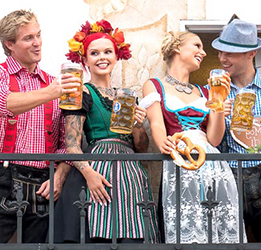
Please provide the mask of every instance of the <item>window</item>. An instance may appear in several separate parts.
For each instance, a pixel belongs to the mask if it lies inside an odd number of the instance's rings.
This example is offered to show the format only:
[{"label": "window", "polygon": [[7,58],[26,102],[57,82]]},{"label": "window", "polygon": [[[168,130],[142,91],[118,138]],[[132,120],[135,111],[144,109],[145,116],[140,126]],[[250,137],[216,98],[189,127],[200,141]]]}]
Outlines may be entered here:
[{"label": "window", "polygon": [[[183,31],[188,30],[194,33],[198,34],[202,41],[204,46],[204,49],[207,54],[202,63],[200,69],[192,73],[190,80],[193,83],[197,83],[203,85],[207,84],[208,75],[211,69],[216,68],[221,68],[217,55],[217,51],[211,47],[211,42],[219,36],[222,30],[223,26],[227,24],[227,21],[211,20],[212,21],[204,20],[180,20],[180,30]],[[255,58],[255,64],[261,74],[261,49],[259,49],[257,54]],[[257,24],[258,36],[261,37],[261,24]]]}]

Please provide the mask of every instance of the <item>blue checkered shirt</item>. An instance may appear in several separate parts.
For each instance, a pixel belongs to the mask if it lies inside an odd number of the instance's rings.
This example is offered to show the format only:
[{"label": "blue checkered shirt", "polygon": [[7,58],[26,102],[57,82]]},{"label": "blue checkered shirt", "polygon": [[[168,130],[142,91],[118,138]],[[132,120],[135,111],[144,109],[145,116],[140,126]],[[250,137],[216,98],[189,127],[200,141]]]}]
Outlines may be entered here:
[{"label": "blue checkered shirt", "polygon": [[[229,131],[231,122],[232,112],[231,110],[231,115],[225,118],[226,128],[224,137],[220,146],[219,145],[219,149],[221,152],[228,153],[246,153],[246,150],[236,142],[233,139]],[[254,116],[261,117],[261,84],[260,73],[259,75],[257,68],[256,70],[256,74],[254,78],[252,83],[249,84],[244,88],[249,89],[253,89],[257,95],[255,105],[253,109]],[[231,82],[231,91],[228,97],[228,99],[235,99],[236,93],[239,88]],[[243,161],[243,167],[252,167],[261,163],[260,161]],[[237,168],[237,161],[229,161],[230,168],[231,167]]]}]

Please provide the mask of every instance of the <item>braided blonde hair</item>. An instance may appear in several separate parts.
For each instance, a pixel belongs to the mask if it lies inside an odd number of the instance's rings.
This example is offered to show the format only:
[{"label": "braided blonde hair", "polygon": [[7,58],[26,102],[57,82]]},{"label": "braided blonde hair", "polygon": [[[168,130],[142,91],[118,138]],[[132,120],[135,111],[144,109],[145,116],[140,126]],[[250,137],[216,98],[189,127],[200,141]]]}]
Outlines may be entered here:
[{"label": "braided blonde hair", "polygon": [[162,43],[161,51],[163,56],[163,60],[166,61],[167,65],[170,66],[173,56],[175,53],[175,49],[179,49],[184,43],[188,36],[195,35],[197,35],[193,33],[188,31],[179,32],[175,32],[172,31],[168,32],[164,39]]}]

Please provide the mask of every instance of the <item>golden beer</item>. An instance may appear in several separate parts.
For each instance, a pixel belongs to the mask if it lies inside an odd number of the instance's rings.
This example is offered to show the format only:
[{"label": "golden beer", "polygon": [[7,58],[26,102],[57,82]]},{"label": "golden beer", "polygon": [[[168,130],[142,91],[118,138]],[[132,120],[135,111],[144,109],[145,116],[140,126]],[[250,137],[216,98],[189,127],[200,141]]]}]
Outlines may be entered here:
[{"label": "golden beer", "polygon": [[233,130],[242,131],[251,130],[252,128],[253,122],[253,118],[254,116],[252,112],[252,109],[255,103],[256,97],[256,95],[254,91],[249,89],[240,89],[237,94],[235,100],[233,110],[233,112],[230,129]]},{"label": "golden beer", "polygon": [[225,70],[219,69],[214,69],[210,71],[210,79],[209,77],[210,82],[209,84],[210,86],[209,99],[206,103],[206,107],[207,107],[217,112],[223,112],[224,110],[224,102],[226,98],[226,90],[225,86],[222,85],[221,80],[226,72]]},{"label": "golden beer", "polygon": [[82,102],[83,82],[83,71],[80,65],[79,64],[71,63],[66,63],[62,65],[62,69],[61,72],[62,74],[69,73],[73,74],[81,79],[81,84],[78,88],[77,86],[77,91],[73,93],[67,93],[62,95],[59,100],[59,106],[61,109],[72,110],[77,110],[82,108]]},{"label": "golden beer", "polygon": [[224,101],[226,98],[226,88],[222,85],[221,84],[220,77],[214,77],[210,78],[210,86],[209,99],[206,103],[206,107],[207,107],[218,112],[223,112],[224,110]]},{"label": "golden beer", "polygon": [[111,116],[110,130],[113,132],[117,133],[126,134],[131,134],[134,120],[135,96],[133,91],[128,89],[119,89],[121,90],[117,90],[117,96],[114,97],[113,104],[113,110]]}]

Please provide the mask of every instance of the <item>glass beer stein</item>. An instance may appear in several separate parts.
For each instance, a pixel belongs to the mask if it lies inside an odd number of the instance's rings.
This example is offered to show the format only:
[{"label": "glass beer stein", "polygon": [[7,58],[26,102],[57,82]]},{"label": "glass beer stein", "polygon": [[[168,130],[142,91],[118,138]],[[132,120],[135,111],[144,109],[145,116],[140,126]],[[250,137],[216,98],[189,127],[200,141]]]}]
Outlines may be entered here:
[{"label": "glass beer stein", "polygon": [[207,107],[218,112],[223,112],[224,110],[224,102],[226,98],[226,88],[222,85],[220,80],[226,72],[225,70],[219,69],[214,69],[210,71],[210,84],[209,99],[206,103],[206,107]]},{"label": "glass beer stein", "polygon": [[61,65],[61,74],[70,73],[74,74],[75,76],[80,78],[81,80],[81,84],[78,88],[77,86],[77,91],[73,93],[67,93],[62,95],[59,100],[59,106],[61,109],[72,110],[77,110],[82,108],[82,101],[83,81],[83,70],[80,64],[68,62],[65,63]]},{"label": "glass beer stein", "polygon": [[254,90],[248,89],[239,89],[237,92],[236,97],[234,103],[233,112],[231,121],[231,125],[230,129],[232,130],[243,131],[251,130],[252,128],[254,115],[253,114],[252,109],[255,103],[256,97]]},{"label": "glass beer stein", "polygon": [[136,95],[134,91],[130,89],[124,88],[121,88],[117,89],[116,94],[113,100],[113,108],[111,116],[110,130],[113,132],[117,133],[126,134],[130,134],[132,131],[133,124],[134,120],[135,100]]}]

